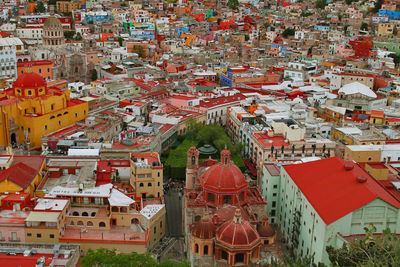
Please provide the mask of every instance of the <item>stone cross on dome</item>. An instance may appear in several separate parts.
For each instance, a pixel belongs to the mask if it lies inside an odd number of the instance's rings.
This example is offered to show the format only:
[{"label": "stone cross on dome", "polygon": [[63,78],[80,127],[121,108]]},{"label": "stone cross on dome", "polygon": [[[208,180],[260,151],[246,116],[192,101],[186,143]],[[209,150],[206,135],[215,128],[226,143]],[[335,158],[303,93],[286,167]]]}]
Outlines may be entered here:
[{"label": "stone cross on dome", "polygon": [[241,220],[242,218],[240,209],[236,209],[235,212],[234,218],[233,220],[234,222],[239,224],[240,222],[241,224]]}]

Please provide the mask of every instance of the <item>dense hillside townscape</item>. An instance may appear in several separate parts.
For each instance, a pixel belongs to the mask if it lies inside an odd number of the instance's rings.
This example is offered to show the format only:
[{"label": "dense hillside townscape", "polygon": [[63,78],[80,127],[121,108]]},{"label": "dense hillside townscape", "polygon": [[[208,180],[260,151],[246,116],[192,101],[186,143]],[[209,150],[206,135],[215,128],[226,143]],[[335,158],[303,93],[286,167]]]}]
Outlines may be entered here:
[{"label": "dense hillside townscape", "polygon": [[0,266],[19,267],[83,266],[204,267],[252,266],[257,267],[400,266],[400,0],[181,0],[5,0],[0,2]]}]

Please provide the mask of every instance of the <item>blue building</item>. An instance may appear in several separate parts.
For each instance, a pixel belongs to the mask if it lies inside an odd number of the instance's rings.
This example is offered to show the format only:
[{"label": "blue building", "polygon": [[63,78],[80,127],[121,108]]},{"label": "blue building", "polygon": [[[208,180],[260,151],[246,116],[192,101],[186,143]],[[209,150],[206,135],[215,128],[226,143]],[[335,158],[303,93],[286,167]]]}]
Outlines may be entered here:
[{"label": "blue building", "polygon": [[393,11],[380,9],[378,15],[384,17],[382,16],[387,16],[391,19],[400,19],[400,11]]}]

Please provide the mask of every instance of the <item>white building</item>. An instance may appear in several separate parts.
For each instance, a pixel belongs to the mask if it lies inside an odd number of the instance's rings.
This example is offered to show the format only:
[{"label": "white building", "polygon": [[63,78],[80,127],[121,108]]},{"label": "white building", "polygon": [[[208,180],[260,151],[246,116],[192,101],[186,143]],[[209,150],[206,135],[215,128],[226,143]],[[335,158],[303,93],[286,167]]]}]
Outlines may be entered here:
[{"label": "white building", "polygon": [[19,52],[23,51],[23,45],[22,41],[18,38],[0,38],[0,78],[3,79],[11,79],[9,78],[15,79],[17,76],[17,59],[16,57],[17,51]]},{"label": "white building", "polygon": [[16,34],[19,38],[23,39],[38,40],[42,41],[43,32],[43,28],[41,27],[20,27],[16,29]]}]

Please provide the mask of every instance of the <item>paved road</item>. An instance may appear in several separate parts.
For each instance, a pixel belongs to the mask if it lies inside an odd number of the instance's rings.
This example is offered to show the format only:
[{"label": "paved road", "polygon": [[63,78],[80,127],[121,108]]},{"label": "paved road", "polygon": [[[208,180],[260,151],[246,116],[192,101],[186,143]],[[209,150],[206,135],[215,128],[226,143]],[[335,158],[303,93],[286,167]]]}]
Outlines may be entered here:
[{"label": "paved road", "polygon": [[179,193],[171,189],[166,195],[164,195],[166,205],[166,209],[167,231],[167,235],[173,237],[177,237],[182,236],[182,198],[180,201],[179,197]]}]

